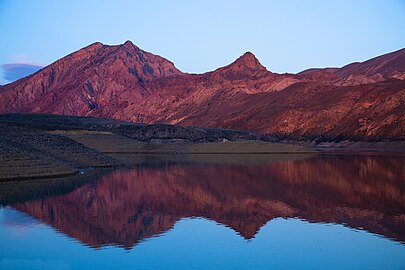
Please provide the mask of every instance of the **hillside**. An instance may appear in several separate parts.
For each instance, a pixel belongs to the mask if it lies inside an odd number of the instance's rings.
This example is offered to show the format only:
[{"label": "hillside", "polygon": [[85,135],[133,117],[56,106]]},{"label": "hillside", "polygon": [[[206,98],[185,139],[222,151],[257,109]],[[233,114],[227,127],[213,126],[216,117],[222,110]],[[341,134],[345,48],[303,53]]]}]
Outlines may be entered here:
[{"label": "hillside", "polygon": [[321,137],[358,140],[405,140],[405,49],[383,55],[362,63],[353,63],[341,68],[312,69],[296,74],[279,74],[268,71],[252,53],[248,52],[229,65],[204,74],[189,74],[181,72],[168,60],[144,51],[128,41],[122,45],[110,46],[94,43],[55,62],[32,75],[7,85],[0,87],[0,113],[28,112],[100,117],[149,124],[161,123],[188,126],[242,130],[290,137],[301,136],[309,138]]},{"label": "hillside", "polygon": [[314,151],[306,147],[294,145],[274,143],[274,138],[262,136],[258,134],[241,131],[197,128],[158,124],[159,125],[149,125],[89,117],[82,117],[39,114],[2,114],[0,118],[0,181],[40,178],[58,177],[77,174],[83,170],[96,167],[113,167],[126,165],[134,163],[131,159],[140,155],[128,155],[123,156],[119,154],[223,154],[254,153],[258,154],[279,153],[314,153]]}]

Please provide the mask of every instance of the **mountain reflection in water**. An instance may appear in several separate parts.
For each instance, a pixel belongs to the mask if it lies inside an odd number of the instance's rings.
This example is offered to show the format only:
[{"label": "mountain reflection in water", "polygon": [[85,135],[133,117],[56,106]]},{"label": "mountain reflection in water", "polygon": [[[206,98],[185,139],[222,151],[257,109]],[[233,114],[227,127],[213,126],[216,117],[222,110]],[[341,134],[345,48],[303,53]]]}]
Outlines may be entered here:
[{"label": "mountain reflection in water", "polygon": [[221,223],[234,230],[246,239],[254,238],[259,229],[270,220],[280,217],[285,218],[298,218],[317,223],[336,223],[365,230],[405,243],[405,159],[400,157],[359,156],[354,157],[332,156],[254,165],[218,164],[174,162],[141,166],[129,169],[119,169],[81,186],[68,193],[24,202],[14,203],[10,206],[32,216],[91,247],[100,247],[106,245],[117,245],[129,249],[144,239],[154,236],[171,229],[179,219],[190,217],[201,217]]}]

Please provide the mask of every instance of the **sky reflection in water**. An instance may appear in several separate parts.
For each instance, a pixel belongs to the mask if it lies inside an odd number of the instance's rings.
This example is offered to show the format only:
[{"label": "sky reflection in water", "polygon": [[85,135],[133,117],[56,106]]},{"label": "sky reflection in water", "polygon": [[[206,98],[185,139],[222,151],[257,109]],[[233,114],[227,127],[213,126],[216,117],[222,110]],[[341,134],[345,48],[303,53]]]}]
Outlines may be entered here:
[{"label": "sky reflection in water", "polygon": [[0,210],[0,269],[121,269],[125,268],[154,269],[158,268],[241,269],[405,269],[404,223],[405,214],[403,157],[355,157],[319,157],[303,160],[241,165],[234,162],[227,164],[210,164],[198,162],[158,162],[148,163],[129,169],[123,169],[98,175],[87,175],[87,180],[67,191],[61,192],[55,183],[50,189],[41,185],[30,184],[30,194],[9,194],[1,197],[2,205],[10,205]]}]

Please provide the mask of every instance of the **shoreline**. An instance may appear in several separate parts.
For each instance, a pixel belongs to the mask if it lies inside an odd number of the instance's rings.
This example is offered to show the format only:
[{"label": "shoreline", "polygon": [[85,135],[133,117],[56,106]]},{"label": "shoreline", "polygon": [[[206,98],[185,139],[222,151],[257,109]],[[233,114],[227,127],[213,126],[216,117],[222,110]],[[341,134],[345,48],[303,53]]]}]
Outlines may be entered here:
[{"label": "shoreline", "polygon": [[[276,162],[281,162],[287,160],[294,160],[305,159],[315,157],[356,156],[405,157],[405,152],[388,152],[383,150],[375,151],[364,151],[364,149],[352,149],[349,151],[341,149],[323,149],[319,151],[275,152],[201,152],[197,153],[183,152],[107,152],[103,152],[103,154],[112,155],[111,157],[118,161],[120,164],[102,165],[87,167],[78,167],[72,172],[41,174],[35,174],[28,176],[23,176],[5,177],[0,173],[0,183],[10,183],[14,182],[17,184],[22,181],[37,180],[46,180],[59,179],[67,177],[74,177],[82,174],[86,175],[88,170],[126,168],[130,168],[139,162],[143,158],[151,157],[164,159],[169,157],[169,160],[175,160],[177,159],[182,161],[186,160],[190,162],[200,162],[224,164],[244,164],[249,165],[244,158],[250,158],[254,156],[259,156],[265,158],[257,164]],[[230,162],[223,160],[224,156],[232,161]],[[131,157],[138,162],[131,161],[128,157]],[[9,170],[14,170],[11,166]],[[198,157],[204,157],[200,160]],[[233,157],[237,160],[232,160]],[[118,156],[123,158],[116,158]],[[210,156],[212,157],[205,159]]]},{"label": "shoreline", "polygon": [[172,157],[176,160],[187,161],[187,156],[196,162],[224,162],[228,164],[250,164],[281,161],[291,159],[303,158],[316,155],[344,155],[383,154],[402,156],[402,150],[405,156],[404,142],[355,142],[349,141],[325,143],[327,142],[312,143],[304,141],[270,141],[256,134],[247,132],[218,129],[208,129],[167,125],[153,125],[125,123],[109,119],[52,115],[18,114],[0,115],[0,181],[19,181],[31,179],[45,179],[61,177],[79,174],[81,168],[115,167],[131,165],[142,160],[142,156],[152,155],[161,156],[155,160],[162,159],[164,155]]}]

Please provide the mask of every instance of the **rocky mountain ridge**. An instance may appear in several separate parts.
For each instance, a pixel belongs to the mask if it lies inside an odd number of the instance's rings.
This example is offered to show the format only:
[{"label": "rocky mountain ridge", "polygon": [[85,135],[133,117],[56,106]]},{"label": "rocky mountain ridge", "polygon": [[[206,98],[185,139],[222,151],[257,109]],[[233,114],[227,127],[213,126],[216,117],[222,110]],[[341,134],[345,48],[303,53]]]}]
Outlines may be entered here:
[{"label": "rocky mountain ridge", "polygon": [[10,84],[0,87],[0,113],[28,112],[101,117],[143,123],[162,123],[214,128],[242,130],[286,136],[321,137],[363,140],[404,140],[405,134],[405,49],[377,57],[362,63],[355,63],[339,68],[311,69],[295,74],[279,74],[268,71],[252,53],[248,52],[229,65],[204,74],[189,74],[181,72],[168,60],[140,49],[129,41],[121,45],[109,46],[97,42],[67,56],[31,75]]}]

